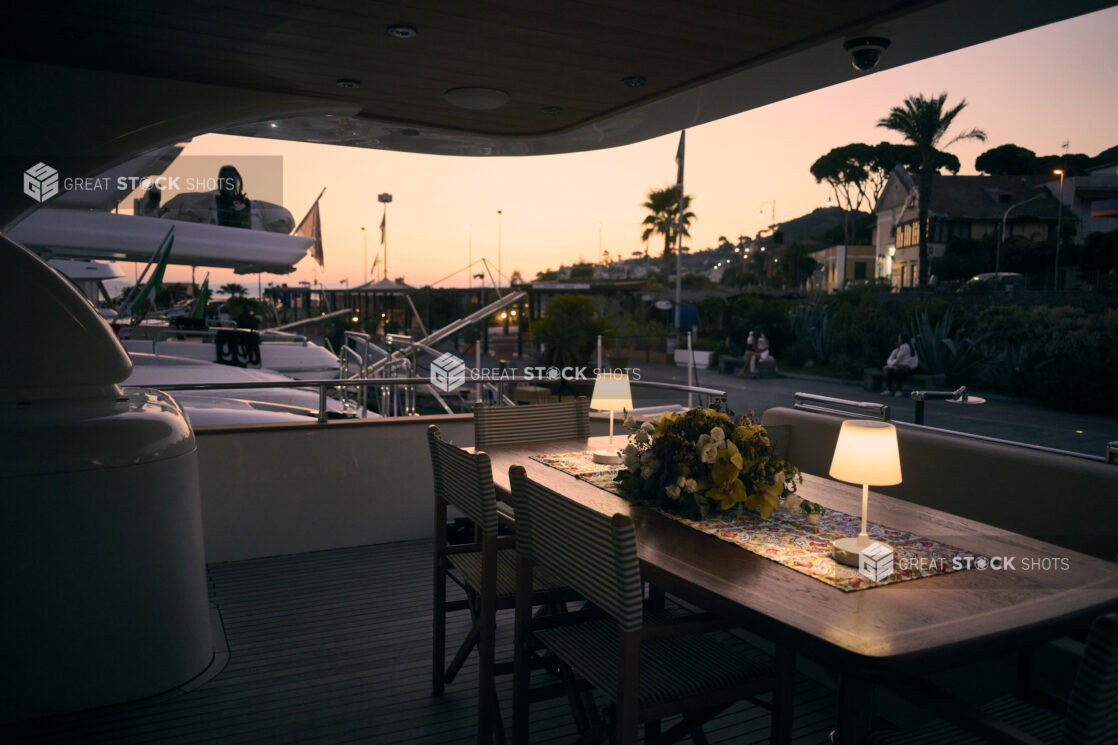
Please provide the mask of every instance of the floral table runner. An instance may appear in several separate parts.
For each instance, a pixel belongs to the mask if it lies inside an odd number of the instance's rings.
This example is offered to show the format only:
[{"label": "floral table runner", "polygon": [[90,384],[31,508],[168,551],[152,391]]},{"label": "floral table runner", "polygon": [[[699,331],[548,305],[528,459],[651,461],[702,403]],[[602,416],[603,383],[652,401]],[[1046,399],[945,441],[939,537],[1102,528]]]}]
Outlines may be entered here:
[{"label": "floral table runner", "polygon": [[[897,531],[869,523],[866,530],[872,539],[886,542],[893,550],[893,571],[882,580],[871,579],[856,568],[837,563],[831,557],[831,544],[836,538],[856,536],[860,527],[860,517],[828,509],[817,525],[808,524],[806,515],[777,512],[766,520],[750,511],[737,518],[713,515],[699,522],[660,511],[665,516],[731,543],[844,591],[855,591],[962,570],[970,563],[953,561],[958,557],[972,556],[966,551],[904,531]],[[569,474],[621,496],[614,479],[621,467],[593,463],[591,452],[533,455],[534,460]]]}]

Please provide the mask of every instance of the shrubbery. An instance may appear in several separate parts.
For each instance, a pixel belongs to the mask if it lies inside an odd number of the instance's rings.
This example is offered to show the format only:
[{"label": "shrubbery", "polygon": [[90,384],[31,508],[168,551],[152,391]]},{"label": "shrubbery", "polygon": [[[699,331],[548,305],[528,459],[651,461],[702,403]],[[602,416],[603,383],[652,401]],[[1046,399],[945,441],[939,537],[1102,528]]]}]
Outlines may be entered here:
[{"label": "shrubbery", "polygon": [[[949,385],[965,384],[974,389],[1010,393],[1034,399],[1051,406],[1081,411],[1118,412],[1118,387],[1114,383],[1118,358],[1118,309],[1095,314],[1073,307],[998,305],[973,314],[946,302],[906,304],[895,294],[877,291],[873,287],[846,291],[794,305],[784,324],[770,324],[791,334],[794,325],[799,332],[792,344],[773,347],[792,366],[811,360],[819,371],[849,379],[860,379],[864,368],[883,365],[898,334],[917,335],[923,370],[946,373]],[[834,320],[824,350],[815,328],[824,314]],[[773,309],[787,308],[787,301],[773,304]],[[763,314],[751,308],[751,318]]]}]

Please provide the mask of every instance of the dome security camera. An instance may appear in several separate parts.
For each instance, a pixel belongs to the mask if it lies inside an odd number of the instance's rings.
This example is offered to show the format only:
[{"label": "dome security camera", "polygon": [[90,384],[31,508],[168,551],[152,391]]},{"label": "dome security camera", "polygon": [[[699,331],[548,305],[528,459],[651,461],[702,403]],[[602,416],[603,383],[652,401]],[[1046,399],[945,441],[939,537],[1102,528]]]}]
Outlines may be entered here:
[{"label": "dome security camera", "polygon": [[860,37],[847,40],[842,47],[850,53],[853,67],[860,72],[867,72],[876,67],[882,54],[890,45],[890,41],[882,37]]}]

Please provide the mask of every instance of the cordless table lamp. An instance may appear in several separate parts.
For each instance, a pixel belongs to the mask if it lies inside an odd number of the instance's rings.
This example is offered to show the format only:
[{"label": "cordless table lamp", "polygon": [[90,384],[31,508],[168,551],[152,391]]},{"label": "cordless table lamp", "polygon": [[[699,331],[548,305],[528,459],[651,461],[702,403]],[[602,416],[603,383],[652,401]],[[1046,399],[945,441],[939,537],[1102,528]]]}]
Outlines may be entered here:
[{"label": "cordless table lamp", "polygon": [[899,484],[902,480],[895,426],[886,422],[867,420],[847,420],[842,423],[829,473],[831,477],[842,481],[863,485],[861,531],[858,536],[834,540],[832,554],[835,562],[858,567],[860,552],[873,542],[868,536],[866,529],[868,494],[868,485],[883,486]]},{"label": "cordless table lamp", "polygon": [[632,408],[631,390],[627,374],[623,373],[599,372],[596,378],[590,408],[597,410],[610,412],[610,437],[608,449],[593,451],[593,461],[602,464],[618,464],[623,461],[613,444],[613,426],[614,412],[623,412]]}]

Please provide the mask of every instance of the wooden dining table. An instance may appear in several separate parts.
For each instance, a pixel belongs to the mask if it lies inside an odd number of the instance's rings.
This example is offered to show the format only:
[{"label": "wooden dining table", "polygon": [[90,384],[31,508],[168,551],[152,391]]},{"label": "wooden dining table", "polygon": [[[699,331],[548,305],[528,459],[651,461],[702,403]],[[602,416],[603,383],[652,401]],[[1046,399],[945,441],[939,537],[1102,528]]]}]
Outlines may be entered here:
[{"label": "wooden dining table", "polygon": [[[1098,615],[1118,610],[1118,565],[957,516],[871,492],[868,520],[881,526],[911,532],[987,559],[988,569],[975,568],[850,592],[844,591],[651,510],[630,504],[619,496],[531,458],[606,447],[606,436],[586,439],[536,442],[487,449],[499,498],[508,499],[510,466],[523,465],[529,478],[602,513],[630,515],[635,523],[642,578],[674,596],[739,623],[742,627],[772,641],[781,650],[811,658],[839,672],[837,739],[844,745],[861,742],[873,722],[872,694],[874,683],[908,678],[1021,649],[1083,629]],[[827,508],[858,516],[861,508],[861,488],[806,474],[797,493]],[[1074,503],[1054,497],[1029,509],[1074,509]],[[509,519],[515,519],[507,505],[502,508]],[[945,488],[950,488],[950,474],[945,474]]]}]

